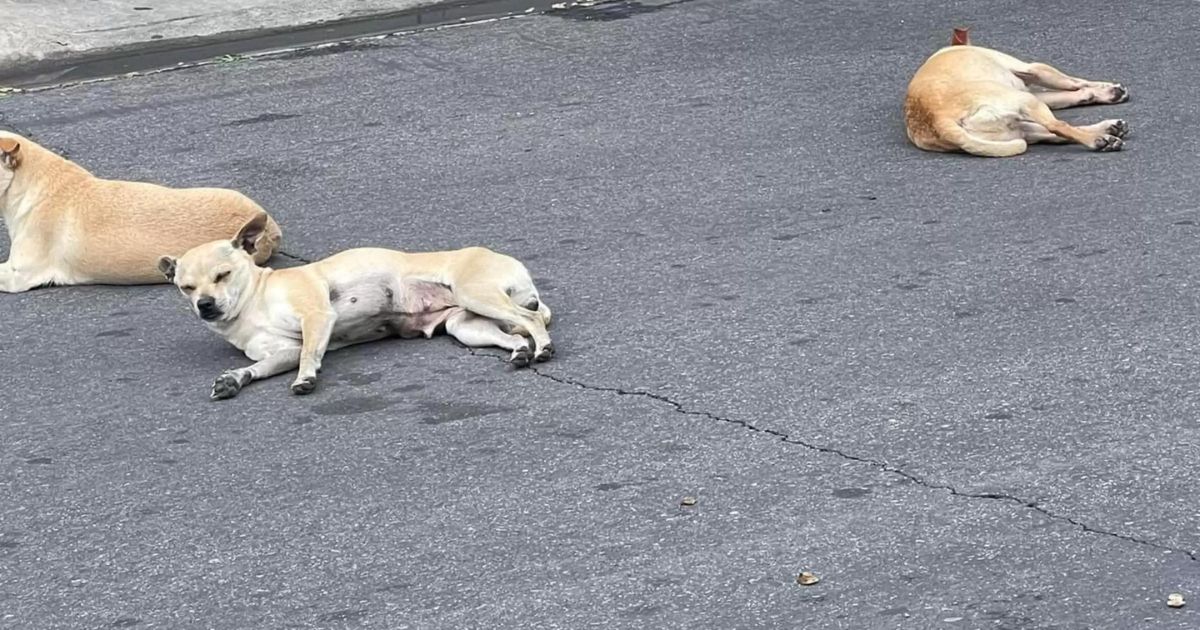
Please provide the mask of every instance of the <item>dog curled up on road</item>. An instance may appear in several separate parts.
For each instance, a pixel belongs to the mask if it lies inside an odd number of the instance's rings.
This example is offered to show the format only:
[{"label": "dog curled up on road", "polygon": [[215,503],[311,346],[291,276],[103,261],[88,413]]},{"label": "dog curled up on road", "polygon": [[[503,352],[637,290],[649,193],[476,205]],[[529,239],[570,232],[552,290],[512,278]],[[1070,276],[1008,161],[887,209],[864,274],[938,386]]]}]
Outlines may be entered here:
[{"label": "dog curled up on road", "polygon": [[[162,254],[180,255],[193,247],[229,234],[264,210],[246,196],[232,190],[209,188],[174,189],[147,183],[99,179],[76,164],[19,135],[0,130],[0,209],[10,237],[10,258],[0,265],[0,292],[20,292],[44,285],[101,284],[143,284],[164,282],[156,264]],[[281,236],[279,226],[269,218],[256,246],[256,262],[263,262],[277,250]]]},{"label": "dog curled up on road", "polygon": [[267,215],[261,214],[246,223],[232,240],[220,240],[196,247],[177,259],[165,255],[159,262],[159,270],[187,296],[195,313],[214,331],[256,361],[251,366],[223,371],[215,380],[210,396],[215,399],[231,398],[252,381],[300,368],[290,390],[295,394],[312,393],[325,351],[390,337],[413,338],[445,331],[469,347],[498,346],[512,351],[510,362],[518,367],[550,359],[554,350],[547,330],[551,317],[550,309],[542,302],[526,267],[516,259],[478,247],[445,252],[409,253],[377,248],[352,249],[301,267],[274,270],[254,265],[255,247],[267,225]]},{"label": "dog curled up on road", "polygon": [[963,151],[978,156],[1005,157],[1024,153],[1029,143],[1078,143],[1097,151],[1118,151],[1129,128],[1124,120],[1112,119],[1079,128],[1058,120],[1051,110],[1084,105],[1121,103],[1128,99],[1128,90],[1119,84],[1086,80],[1069,76],[1044,63],[1027,63],[998,51],[971,45],[965,29],[956,29],[950,45],[937,51],[917,70],[908,87],[904,113],[907,135],[917,147],[931,151]]}]

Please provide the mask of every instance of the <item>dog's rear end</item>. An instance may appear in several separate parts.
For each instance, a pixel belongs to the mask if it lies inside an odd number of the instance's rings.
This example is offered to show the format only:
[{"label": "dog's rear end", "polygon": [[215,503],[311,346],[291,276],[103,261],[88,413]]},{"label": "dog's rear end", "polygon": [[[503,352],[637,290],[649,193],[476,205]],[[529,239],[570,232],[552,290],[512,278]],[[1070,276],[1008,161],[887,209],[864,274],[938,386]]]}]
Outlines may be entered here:
[{"label": "dog's rear end", "polygon": [[[152,184],[95,180],[91,185],[103,189],[97,197],[105,199],[119,199],[121,203],[94,206],[78,216],[79,227],[88,236],[73,251],[74,267],[85,271],[90,281],[121,283],[155,283],[163,280],[156,267],[158,255],[180,256],[193,247],[197,241],[211,241],[226,238],[250,218],[265,211],[255,202],[237,191],[211,188],[171,189]],[[277,251],[281,240],[281,231],[274,219],[268,217],[266,227],[256,244],[254,259],[260,265]]]},{"label": "dog's rear end", "polygon": [[[1118,150],[1127,127],[1123,121],[1111,120],[1084,127],[1074,127],[1056,119],[1050,109],[1095,103],[1121,102],[1127,98],[1126,89],[1116,84],[1088,81],[1068,76],[1045,64],[1027,63],[1000,52],[971,45],[964,29],[956,29],[951,45],[934,53],[918,70],[909,84],[904,109],[906,132],[912,144],[929,151],[962,151],[979,156],[1004,157],[1022,154],[1032,142],[1077,142],[1095,150],[1107,151]],[[1044,87],[1046,91],[1032,92],[1029,85]]]},{"label": "dog's rear end", "polygon": [[1005,157],[1023,153],[1028,145],[1022,137],[1004,137],[1011,128],[1020,105],[1013,102],[1013,92],[1020,92],[1024,84],[982,50],[968,45],[957,45],[938,50],[918,71],[910,83],[905,104],[905,122],[909,139],[918,147],[932,151],[965,151],[972,154],[993,157]]}]

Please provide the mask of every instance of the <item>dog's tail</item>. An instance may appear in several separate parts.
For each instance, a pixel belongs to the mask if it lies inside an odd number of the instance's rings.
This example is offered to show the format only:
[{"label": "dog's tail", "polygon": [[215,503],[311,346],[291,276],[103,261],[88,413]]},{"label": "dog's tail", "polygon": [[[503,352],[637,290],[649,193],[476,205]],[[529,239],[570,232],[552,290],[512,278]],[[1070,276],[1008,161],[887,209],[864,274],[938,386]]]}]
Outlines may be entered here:
[{"label": "dog's tail", "polygon": [[934,129],[942,139],[955,145],[970,154],[988,157],[1008,157],[1018,155],[1025,152],[1027,148],[1027,142],[1021,138],[999,141],[990,140],[973,135],[965,129],[956,121],[944,118],[935,118],[933,125]]}]

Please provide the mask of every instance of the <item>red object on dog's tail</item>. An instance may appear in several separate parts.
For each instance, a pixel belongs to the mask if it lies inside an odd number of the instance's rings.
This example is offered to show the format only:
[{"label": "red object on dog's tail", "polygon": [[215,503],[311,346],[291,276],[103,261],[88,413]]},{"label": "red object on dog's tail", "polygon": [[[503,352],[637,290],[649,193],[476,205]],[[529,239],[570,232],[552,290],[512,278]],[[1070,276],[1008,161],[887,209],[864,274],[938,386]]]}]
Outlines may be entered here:
[{"label": "red object on dog's tail", "polygon": [[970,45],[969,38],[969,28],[963,27],[955,27],[953,30],[953,34],[951,40],[951,45]]}]

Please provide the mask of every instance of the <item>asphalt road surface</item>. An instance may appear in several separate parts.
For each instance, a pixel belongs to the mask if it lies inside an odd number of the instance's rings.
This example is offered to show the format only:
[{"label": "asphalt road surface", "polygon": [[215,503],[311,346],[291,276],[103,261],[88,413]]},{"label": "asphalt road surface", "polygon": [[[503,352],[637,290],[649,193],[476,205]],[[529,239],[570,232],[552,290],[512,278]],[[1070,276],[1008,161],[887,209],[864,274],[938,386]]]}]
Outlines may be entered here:
[{"label": "asphalt road surface", "polygon": [[[622,4],[415,34],[334,53],[226,64],[14,97],[0,103],[5,120],[103,176],[241,188],[281,219],[288,255],[309,260],[364,244],[421,250],[483,244],[525,260],[555,313],[556,359],[534,371],[511,371],[496,351],[471,352],[450,340],[384,342],[330,354],[315,395],[290,396],[287,376],[252,384],[231,402],[207,399],[213,377],[247,360],[205,329],[171,287],[76,287],[0,296],[3,403],[0,424],[0,628],[902,628],[1200,628],[1200,393],[1198,149],[1197,2],[841,2],[692,0],[661,6]],[[1008,161],[923,153],[906,144],[899,113],[910,73],[963,22],[977,42],[1131,88],[1129,104],[1064,111],[1067,121],[1126,117],[1133,131],[1122,153],[1042,146]],[[1164,605],[1173,591],[1196,602],[1179,610]],[[795,584],[802,569],[822,578],[814,587]]]}]

